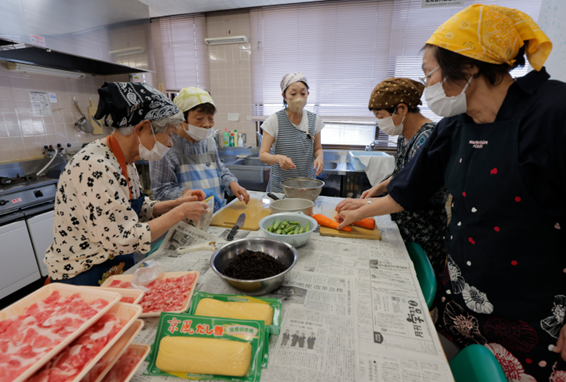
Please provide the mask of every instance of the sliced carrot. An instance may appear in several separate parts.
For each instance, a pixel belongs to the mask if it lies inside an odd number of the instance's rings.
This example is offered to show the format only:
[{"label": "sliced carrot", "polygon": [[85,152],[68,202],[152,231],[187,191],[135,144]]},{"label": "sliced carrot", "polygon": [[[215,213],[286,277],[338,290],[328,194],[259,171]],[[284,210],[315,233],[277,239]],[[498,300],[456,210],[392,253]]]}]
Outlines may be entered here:
[{"label": "sliced carrot", "polygon": [[375,220],[371,218],[366,218],[354,223],[353,224],[353,225],[358,226],[372,230],[375,228]]},{"label": "sliced carrot", "polygon": [[[312,217],[322,226],[328,227],[330,228],[337,229],[339,225],[339,223],[323,215],[319,214],[316,214]],[[351,232],[353,228],[349,227],[344,227],[342,230],[346,232]]]}]

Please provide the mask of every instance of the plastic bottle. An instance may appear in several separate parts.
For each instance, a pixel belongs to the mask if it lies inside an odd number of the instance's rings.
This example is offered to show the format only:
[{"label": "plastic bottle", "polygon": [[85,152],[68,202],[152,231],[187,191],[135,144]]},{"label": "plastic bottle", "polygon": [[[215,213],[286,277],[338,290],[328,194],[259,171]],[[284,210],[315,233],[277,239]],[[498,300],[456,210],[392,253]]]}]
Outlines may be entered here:
[{"label": "plastic bottle", "polygon": [[244,143],[241,135],[240,133],[238,140],[238,147],[244,147]]},{"label": "plastic bottle", "polygon": [[233,132],[230,136],[229,146],[232,147],[234,147],[234,134]]},{"label": "plastic bottle", "polygon": [[223,134],[223,145],[224,147],[228,147],[229,145],[229,139],[230,135],[226,127],[225,130]]},{"label": "plastic bottle", "polygon": [[234,147],[238,147],[238,135],[237,130],[234,130]]}]

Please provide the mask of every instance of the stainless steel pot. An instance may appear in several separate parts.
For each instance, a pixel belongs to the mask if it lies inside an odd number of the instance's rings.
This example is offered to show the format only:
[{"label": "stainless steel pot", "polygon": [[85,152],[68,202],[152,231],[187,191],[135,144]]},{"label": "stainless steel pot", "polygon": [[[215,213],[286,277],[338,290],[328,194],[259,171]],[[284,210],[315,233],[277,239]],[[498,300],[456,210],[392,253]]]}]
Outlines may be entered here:
[{"label": "stainless steel pot", "polygon": [[[295,248],[289,244],[281,241],[265,238],[248,238],[230,242],[214,252],[210,260],[210,263],[213,270],[222,280],[237,290],[247,295],[256,296],[267,294],[276,289],[283,283],[286,275],[295,265],[298,259],[298,254]],[[275,276],[257,280],[241,280],[228,277],[221,273],[235,257],[245,250],[260,251],[269,255],[278,260],[287,267],[285,271]]]},{"label": "stainless steel pot", "polygon": [[280,200],[272,201],[270,205],[271,211],[274,214],[278,213],[293,212],[302,212],[308,216],[312,216],[313,212],[314,202],[310,200],[297,198],[292,198],[288,199],[284,199]]}]

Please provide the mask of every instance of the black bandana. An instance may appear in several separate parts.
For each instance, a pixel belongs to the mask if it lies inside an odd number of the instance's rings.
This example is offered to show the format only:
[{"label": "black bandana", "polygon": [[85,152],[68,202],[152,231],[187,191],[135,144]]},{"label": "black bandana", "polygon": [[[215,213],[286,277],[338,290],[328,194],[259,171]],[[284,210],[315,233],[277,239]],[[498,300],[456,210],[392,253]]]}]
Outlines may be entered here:
[{"label": "black bandana", "polygon": [[105,82],[98,92],[100,97],[97,111],[94,118],[98,120],[104,118],[108,121],[107,118],[110,115],[112,119],[112,127],[116,128],[134,126],[145,120],[158,120],[179,113],[180,109],[160,92],[148,84],[140,84],[125,82]]}]

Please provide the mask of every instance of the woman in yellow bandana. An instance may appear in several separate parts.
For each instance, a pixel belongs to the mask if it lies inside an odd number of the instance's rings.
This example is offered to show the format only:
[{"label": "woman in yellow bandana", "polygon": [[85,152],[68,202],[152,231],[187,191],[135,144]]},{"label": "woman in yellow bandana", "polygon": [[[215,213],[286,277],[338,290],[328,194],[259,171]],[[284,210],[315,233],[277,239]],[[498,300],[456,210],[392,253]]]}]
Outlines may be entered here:
[{"label": "woman in yellow bandana", "polygon": [[[475,344],[484,345],[494,353],[510,381],[551,381],[566,380],[564,368],[566,328],[566,257],[564,251],[566,224],[566,153],[563,146],[566,139],[566,84],[550,79],[543,66],[552,48],[551,42],[530,17],[517,10],[491,5],[473,5],[456,14],[437,29],[425,46],[423,60],[425,98],[430,110],[444,117],[418,153],[388,185],[389,196],[371,202],[348,200],[338,206],[338,220],[344,226],[365,217],[421,208],[439,187],[445,183],[453,197],[452,214],[448,236],[447,265],[439,283],[436,305],[436,325],[439,332],[459,347]],[[510,70],[525,63],[524,54],[535,70],[516,80],[509,74]]]}]

